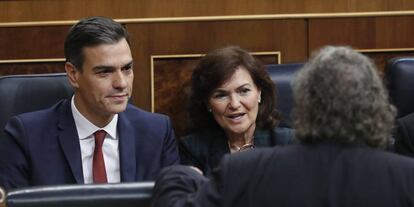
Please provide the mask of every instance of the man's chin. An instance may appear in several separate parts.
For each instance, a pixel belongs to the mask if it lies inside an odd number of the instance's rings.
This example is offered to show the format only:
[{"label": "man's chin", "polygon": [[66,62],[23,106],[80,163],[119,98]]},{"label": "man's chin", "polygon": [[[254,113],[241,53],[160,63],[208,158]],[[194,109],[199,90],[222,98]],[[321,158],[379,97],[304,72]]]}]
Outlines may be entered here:
[{"label": "man's chin", "polygon": [[127,104],[124,104],[120,105],[114,106],[110,108],[110,112],[113,114],[116,114],[121,113],[126,110]]}]

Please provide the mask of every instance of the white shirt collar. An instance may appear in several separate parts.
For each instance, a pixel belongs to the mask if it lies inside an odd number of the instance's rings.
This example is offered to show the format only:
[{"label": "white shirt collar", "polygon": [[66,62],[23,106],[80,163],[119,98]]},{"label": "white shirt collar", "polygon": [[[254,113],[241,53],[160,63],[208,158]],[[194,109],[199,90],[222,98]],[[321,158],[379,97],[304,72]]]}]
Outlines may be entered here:
[{"label": "white shirt collar", "polygon": [[79,139],[84,139],[93,137],[92,134],[98,130],[105,130],[109,136],[109,137],[113,139],[117,139],[117,128],[118,114],[115,114],[113,118],[110,123],[108,123],[105,127],[101,128],[98,127],[85,118],[78,110],[75,105],[74,100],[74,96],[72,96],[71,101],[71,105],[72,113],[78,133]]}]

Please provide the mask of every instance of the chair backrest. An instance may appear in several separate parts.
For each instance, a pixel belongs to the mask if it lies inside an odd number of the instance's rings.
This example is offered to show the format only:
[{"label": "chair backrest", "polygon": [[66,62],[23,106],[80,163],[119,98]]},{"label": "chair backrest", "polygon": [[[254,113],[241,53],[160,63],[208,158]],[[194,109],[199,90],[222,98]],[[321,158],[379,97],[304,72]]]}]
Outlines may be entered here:
[{"label": "chair backrest", "polygon": [[127,183],[105,184],[75,185],[64,185],[41,187],[22,188],[8,192],[6,198],[6,203],[7,207],[78,207],[89,207],[93,206],[104,207],[145,207],[150,206],[154,184],[153,182],[141,182],[139,183]]},{"label": "chair backrest", "polygon": [[414,58],[406,57],[398,57],[389,60],[386,65],[385,70],[385,74],[387,89],[388,87],[391,102],[395,105],[398,111],[397,117],[399,118],[414,112]]},{"label": "chair backrest", "polygon": [[73,90],[68,81],[65,73],[56,73],[54,74],[21,75],[1,76],[0,77],[0,138],[5,135],[3,131],[5,125],[12,116],[22,113],[43,109],[51,106],[60,100],[72,96]]},{"label": "chair backrest", "polygon": [[302,63],[293,63],[289,64],[282,64],[266,65],[267,70],[273,82],[275,83],[277,92],[277,110],[281,113],[282,119],[280,125],[286,127],[291,127],[291,112],[293,105],[293,100],[291,84],[294,76],[296,72],[302,68],[304,64]]}]

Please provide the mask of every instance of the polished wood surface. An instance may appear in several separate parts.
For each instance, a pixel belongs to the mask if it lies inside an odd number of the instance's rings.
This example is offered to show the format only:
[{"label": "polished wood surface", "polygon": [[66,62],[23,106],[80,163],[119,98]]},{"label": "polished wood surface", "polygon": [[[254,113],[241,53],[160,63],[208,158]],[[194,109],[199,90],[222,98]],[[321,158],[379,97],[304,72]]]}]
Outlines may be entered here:
[{"label": "polished wood surface", "polygon": [[414,27],[411,26],[414,24],[414,16],[401,16],[399,17],[371,17],[349,18],[316,19],[309,19],[309,50],[312,51],[324,45],[330,44],[341,45],[349,45],[358,49],[368,49],[379,48],[383,49],[388,48],[414,48],[414,38],[412,38],[412,34],[414,34]]},{"label": "polished wood surface", "polygon": [[393,11],[402,10],[414,10],[414,1],[406,0],[337,0],[333,1],[329,0],[257,0],[253,1],[245,0],[217,0],[201,1],[177,0],[124,0],[120,1],[114,0],[58,0],[11,0],[9,1],[0,1],[0,22],[52,21],[59,20],[74,20],[89,16],[99,15],[115,18],[140,18],[163,17],[182,17],[205,16],[238,15],[271,14],[312,13],[341,12]]},{"label": "polished wood surface", "polygon": [[[412,38],[412,34],[414,34],[414,28],[410,25],[414,25],[414,16],[400,16],[398,17],[370,17],[348,18],[316,19],[309,19],[309,52],[314,51],[325,45],[348,45],[359,50],[365,50],[367,49],[372,50],[364,53],[373,59],[381,73],[383,72],[386,61],[392,57],[401,56],[413,56],[413,51],[409,48],[414,48],[414,38]],[[381,51],[387,48],[387,51]]]},{"label": "polished wood surface", "polygon": [[35,74],[50,73],[54,73],[65,72],[64,66],[64,62],[45,62],[41,63],[16,63],[0,64],[0,76],[6,75],[25,74]]},{"label": "polished wood surface", "polygon": [[45,58],[64,58],[63,46],[64,40],[68,31],[71,26],[48,26],[46,27],[18,27],[0,28],[0,60],[13,59],[22,59]]}]

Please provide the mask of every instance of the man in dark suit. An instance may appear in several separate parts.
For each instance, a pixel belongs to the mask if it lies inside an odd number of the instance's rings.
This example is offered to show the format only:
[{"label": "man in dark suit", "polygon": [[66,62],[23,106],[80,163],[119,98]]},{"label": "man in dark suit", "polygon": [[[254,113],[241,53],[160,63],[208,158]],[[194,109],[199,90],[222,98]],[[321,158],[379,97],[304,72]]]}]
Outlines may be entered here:
[{"label": "man in dark suit", "polygon": [[171,166],[161,172],[154,190],[153,206],[287,206],[291,207],[316,206],[351,206],[356,207],[377,206],[414,206],[414,159],[384,151],[395,118],[395,108],[389,104],[386,91],[374,66],[366,57],[346,47],[335,47],[329,46],[321,49],[297,75],[293,85],[295,105],[294,112],[294,122],[296,137],[300,144],[296,145],[254,150],[226,156],[222,161],[211,180],[204,177],[195,170],[184,166]]},{"label": "man in dark suit", "polygon": [[12,118],[5,127],[7,137],[0,140],[0,185],[8,189],[28,186],[79,183],[103,183],[130,182],[148,180],[153,180],[158,174],[161,168],[178,162],[178,155],[173,131],[168,117],[144,111],[128,103],[131,94],[134,75],[133,66],[133,61],[129,45],[127,31],[118,23],[110,19],[102,17],[93,17],[82,20],[72,27],[65,41],[65,52],[66,60],[65,69],[70,83],[73,87],[75,92],[72,98],[68,100],[62,100],[50,108],[44,110],[23,114]]}]

